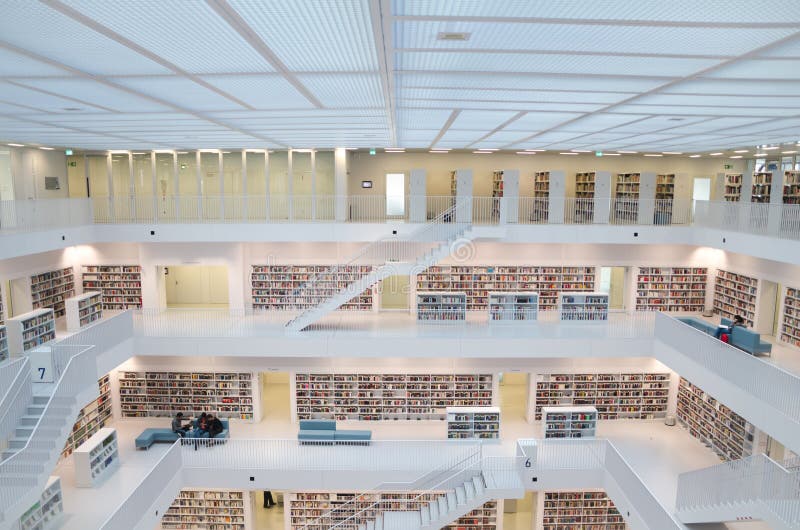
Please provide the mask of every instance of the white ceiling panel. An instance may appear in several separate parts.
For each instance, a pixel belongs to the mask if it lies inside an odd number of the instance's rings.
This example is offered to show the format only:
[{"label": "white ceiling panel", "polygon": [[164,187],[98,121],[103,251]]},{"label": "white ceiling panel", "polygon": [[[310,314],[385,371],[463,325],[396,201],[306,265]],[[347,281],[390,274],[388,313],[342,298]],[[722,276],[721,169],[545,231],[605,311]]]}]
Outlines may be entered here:
[{"label": "white ceiling panel", "polygon": [[119,84],[133,89],[139,92],[189,109],[202,111],[211,110],[231,110],[244,108],[242,106],[227,98],[188,79],[175,76],[168,77],[136,78],[117,78],[113,80]]},{"label": "white ceiling panel", "polygon": [[513,104],[517,102],[524,103],[560,103],[592,105],[605,105],[622,101],[632,95],[624,93],[595,93],[560,91],[542,91],[538,92],[514,90],[477,89],[449,88],[403,88],[398,91],[398,97],[417,100],[452,100],[506,102]]},{"label": "white ceiling panel", "polygon": [[539,131],[551,128],[564,123],[583,115],[579,113],[538,112],[529,112],[505,127],[504,130],[511,131]]},{"label": "white ceiling panel", "polygon": [[266,60],[212,10],[206,2],[199,0],[164,1],[158,0],[115,1],[111,6],[108,0],[65,0],[65,3],[124,37],[191,73],[211,73],[268,72],[274,70]]},{"label": "white ceiling panel", "polygon": [[[283,76],[275,75],[225,75],[204,77],[205,81],[226,93],[258,109],[313,108],[312,103],[306,98],[291,84]],[[209,107],[216,111],[220,107]],[[235,104],[232,108],[238,108]]]},{"label": "white ceiling panel", "polygon": [[516,113],[512,111],[495,111],[473,110],[464,110],[458,115],[449,128],[452,129],[487,131],[495,128],[513,117]]},{"label": "white ceiling panel", "polygon": [[93,106],[38,91],[28,88],[0,81],[0,100],[12,102],[18,105],[23,105],[37,109],[46,112],[53,112],[57,113],[66,112],[76,112],[68,109],[80,109],[81,112],[105,112],[102,110]]},{"label": "white ceiling panel", "polygon": [[711,118],[705,117],[667,116],[655,116],[646,119],[627,124],[623,124],[613,129],[614,132],[644,133],[658,131],[662,129],[669,129],[670,133],[675,129],[690,124],[709,120]]},{"label": "white ceiling panel", "polygon": [[573,91],[580,90],[590,92],[594,91],[621,92],[633,94],[652,89],[665,83],[665,79],[615,78],[592,78],[591,83],[577,82],[575,78],[570,76],[544,75],[515,75],[492,72],[488,75],[477,75],[473,73],[454,72],[442,73],[435,72],[409,73],[397,72],[397,86],[405,88],[444,88],[514,90],[522,90],[537,91],[541,90],[564,91]]},{"label": "white ceiling panel", "polygon": [[701,2],[690,0],[673,0],[666,2],[659,0],[598,0],[591,2],[531,2],[527,0],[507,0],[500,2],[442,0],[433,3],[429,0],[394,0],[393,13],[399,16],[437,16],[490,18],[495,17],[514,17],[582,19],[633,21],[652,20],[656,21],[715,22],[738,22],[742,21],[784,23],[789,22],[800,23],[800,5],[793,0],[765,0],[758,4],[758,9],[754,9],[751,2],[744,0],[708,0]]},{"label": "white ceiling panel", "polygon": [[594,114],[581,117],[581,115],[576,114],[572,115],[564,115],[564,122],[571,118],[581,118],[564,125],[560,129],[564,131],[587,132],[592,132],[606,129],[647,117],[643,115],[642,116],[609,114]]},{"label": "white ceiling panel", "polygon": [[724,132],[729,131],[736,132],[737,128],[762,120],[764,118],[732,118],[722,117],[696,123],[682,124],[680,128],[680,132],[687,135],[697,133],[716,131]]},{"label": "white ceiling panel", "polygon": [[377,57],[369,10],[369,0],[342,0],[321,2],[317,0],[230,0],[230,4],[244,17],[255,32],[289,69],[297,71],[374,71],[378,69]]},{"label": "white ceiling panel", "polygon": [[324,106],[335,108],[359,108],[368,107],[385,108],[385,104],[380,79],[377,74],[309,74],[298,76],[300,80]]},{"label": "white ceiling panel", "polygon": [[503,146],[515,143],[524,138],[539,131],[508,131],[502,130],[493,134],[482,141],[477,145],[486,147],[484,144],[488,142],[497,142],[502,144]]},{"label": "white ceiling panel", "polygon": [[446,71],[530,72],[607,75],[654,75],[668,77],[680,77],[719,64],[720,60],[700,59],[686,59],[614,56],[580,56],[565,54],[560,55],[497,53],[473,53],[415,52],[405,51],[396,53],[396,63],[399,68],[409,70]]},{"label": "white ceiling panel", "polygon": [[512,103],[500,101],[458,100],[398,99],[398,103],[410,107],[433,108],[439,109],[446,108],[451,109],[459,108],[479,110],[500,111],[511,109],[515,112],[521,111],[580,112],[590,112],[604,108],[605,104],[559,103],[516,102]]},{"label": "white ceiling panel", "polygon": [[171,109],[153,101],[94,81],[83,79],[27,79],[19,83],[42,89],[62,95],[84,100],[119,111],[124,112],[166,111]]},{"label": "white ceiling panel", "polygon": [[800,108],[800,95],[793,97],[783,97],[778,100],[774,97],[704,95],[653,94],[645,96],[635,101],[631,105],[671,105],[691,107],[696,106],[741,107],[776,107],[790,109]]},{"label": "white ceiling panel", "polygon": [[53,76],[66,75],[67,73],[64,69],[53,66],[43,62],[37,61],[5,49],[0,48],[0,76],[4,77],[23,76]]},{"label": "white ceiling panel", "polygon": [[645,112],[656,115],[682,115],[690,117],[694,115],[699,116],[728,116],[732,115],[747,116],[780,116],[786,113],[780,109],[760,108],[748,108],[694,107],[645,105],[635,105],[629,104],[616,107],[614,111],[618,113],[633,113],[637,114]]},{"label": "white ceiling panel", "polygon": [[777,45],[759,55],[762,57],[787,57],[800,58],[800,40],[794,39],[784,44]]},{"label": "white ceiling panel", "polygon": [[581,135],[581,133],[552,131],[547,131],[542,133],[531,133],[536,135],[535,137],[515,145],[516,146],[520,146],[525,143],[530,142],[535,142],[539,144],[548,144],[554,142],[565,142]]},{"label": "white ceiling panel", "polygon": [[439,130],[444,126],[452,111],[444,110],[414,109],[406,108],[397,108],[398,125],[402,130],[409,129],[434,129]]},{"label": "white ceiling panel", "polygon": [[737,95],[744,96],[752,95],[757,96],[761,95],[768,96],[795,96],[800,93],[800,81],[785,81],[769,83],[759,79],[747,80],[705,79],[692,79],[664,89],[663,93]]},{"label": "white ceiling panel", "polygon": [[462,146],[468,145],[482,137],[485,133],[479,130],[458,130],[448,129],[442,137],[440,141],[453,142],[462,142]]},{"label": "white ceiling panel", "polygon": [[[744,29],[740,28],[631,26],[596,25],[534,24],[479,21],[432,21],[404,20],[395,23],[396,47],[418,49],[500,50],[629,53],[633,50],[642,54],[670,54],[735,56],[755,49],[792,34],[796,30],[792,28],[772,28]],[[438,40],[437,35],[443,32],[470,33],[470,38],[465,41]]]},{"label": "white ceiling panel", "polygon": [[709,73],[706,77],[715,78],[754,79],[762,80],[777,79],[783,79],[800,80],[800,58],[798,59],[790,59],[756,60],[758,59],[745,60],[729,65],[724,66]]}]

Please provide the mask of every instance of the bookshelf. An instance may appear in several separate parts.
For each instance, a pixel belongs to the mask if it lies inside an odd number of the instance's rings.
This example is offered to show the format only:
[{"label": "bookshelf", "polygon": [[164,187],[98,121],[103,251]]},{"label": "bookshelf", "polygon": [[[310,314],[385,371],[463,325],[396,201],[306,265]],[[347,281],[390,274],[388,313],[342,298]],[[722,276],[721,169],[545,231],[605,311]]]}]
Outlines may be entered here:
[{"label": "bookshelf", "polygon": [[120,372],[119,384],[121,417],[170,417],[181,411],[188,416],[198,416],[203,412],[210,412],[222,418],[235,418],[253,421],[253,374],[249,372],[168,372],[156,371],[129,372]]},{"label": "bookshelf", "polygon": [[75,295],[73,272],[72,267],[68,267],[30,276],[31,286],[31,300],[33,309],[45,308],[49,308],[53,309],[55,318],[59,318],[65,315],[65,300]]},{"label": "bookshelf", "polygon": [[611,499],[602,491],[546,491],[539,494],[542,500],[541,521],[537,526],[537,530],[627,530],[627,525]]},{"label": "bookshelf", "polygon": [[53,309],[38,309],[9,319],[6,328],[8,336],[8,346],[11,354],[23,354],[40,346],[45,343],[55,339],[55,322]]},{"label": "bookshelf", "polygon": [[784,174],[783,193],[782,202],[785,204],[800,204],[800,171],[785,171]]},{"label": "bookshelf", "polygon": [[708,269],[703,267],[639,267],[637,277],[636,311],[695,312],[703,311],[705,307],[706,288]]},{"label": "bookshelf", "polygon": [[550,179],[550,171],[536,172],[534,175],[534,189],[533,193],[534,201],[533,209],[530,221],[545,223],[549,222]]},{"label": "bookshelf", "polygon": [[687,429],[692,436],[698,439],[719,455],[722,460],[736,460],[753,454],[756,441],[757,431],[753,425],[695,385],[682,377],[679,383],[676,420]]},{"label": "bookshelf", "polygon": [[615,189],[614,216],[615,222],[626,224],[635,223],[638,221],[640,188],[641,175],[638,173],[620,173],[616,175]]},{"label": "bookshelf", "polygon": [[532,292],[490,292],[488,308],[489,310],[489,321],[494,323],[503,322],[515,322],[537,320],[538,314],[539,297],[538,293]]},{"label": "bookshelf", "polygon": [[713,312],[729,319],[733,319],[735,315],[741,315],[748,327],[753,327],[755,318],[756,304],[758,289],[758,279],[724,270],[719,269],[715,279],[713,305]]},{"label": "bookshelf", "polygon": [[463,292],[418,292],[416,296],[417,318],[418,321],[457,322],[462,322],[466,320],[467,301],[467,295]]},{"label": "bookshelf", "polygon": [[800,347],[800,290],[790,287],[786,289],[784,298],[781,334],[781,340],[796,347]]},{"label": "bookshelf", "polygon": [[[287,494],[289,510],[286,528],[293,530],[302,530],[314,522],[314,528],[330,528],[342,522],[347,518],[357,513],[361,516],[344,523],[348,529],[353,522],[353,527],[373,521],[381,511],[416,511],[435,500],[444,493],[405,491],[401,492],[373,492],[369,493],[355,492],[299,492]],[[461,517],[449,525],[441,527],[445,530],[496,530],[500,527],[498,519],[498,501],[488,501],[478,508]],[[374,507],[375,503],[380,503],[379,507]],[[347,504],[346,510],[340,508]],[[331,510],[336,510],[332,514],[328,515]],[[322,520],[318,520],[322,516],[327,516]]]},{"label": "bookshelf", "polygon": [[193,528],[201,529],[228,530],[244,530],[251,527],[251,506],[248,495],[242,491],[206,490],[182,489],[176,498],[161,519],[160,528],[166,530],[177,530]]},{"label": "bookshelf", "polygon": [[559,317],[561,321],[604,321],[608,320],[609,295],[597,292],[565,292],[560,294],[559,299]]},{"label": "bookshelf", "polygon": [[[252,265],[251,276],[252,306],[254,310],[294,310],[298,307],[309,307],[317,304],[323,300],[322,294],[318,297],[299,299],[293,293],[318,273],[329,271],[330,265]],[[337,274],[335,282],[331,281],[324,291],[326,296],[330,296],[373,271],[373,266],[341,265]],[[342,306],[341,310],[371,311],[373,307],[373,288],[369,288]],[[317,291],[323,291],[321,285]]]},{"label": "bookshelf", "polygon": [[497,220],[500,218],[501,210],[501,200],[504,195],[504,171],[494,171],[492,175],[492,188],[491,192],[492,202],[492,207],[491,216],[492,220]]},{"label": "bookshelf", "polygon": [[446,407],[447,423],[447,439],[470,439],[499,440],[500,422],[500,416],[501,412],[499,407]]},{"label": "bookshelf", "polygon": [[6,326],[0,324],[0,362],[7,360],[10,356],[9,351],[9,346],[7,330]]},{"label": "bookshelf", "polygon": [[724,200],[730,202],[738,202],[741,200],[742,174],[724,174]]},{"label": "bookshelf", "polygon": [[757,172],[753,174],[752,194],[751,201],[755,203],[770,203],[772,180],[772,172]]},{"label": "bookshelf", "polygon": [[110,375],[106,374],[98,380],[99,397],[94,400],[82,408],[74,425],[71,433],[62,451],[61,458],[65,458],[71,454],[77,448],[102,428],[110,421],[112,414],[112,403],[110,397]]},{"label": "bookshelf", "polygon": [[116,430],[112,428],[102,428],[73,451],[73,462],[75,469],[75,482],[78,487],[90,488],[95,486],[104,480],[119,467],[120,460],[118,439]]},{"label": "bookshelf", "polygon": [[18,528],[21,530],[45,530],[54,529],[60,527],[60,523],[63,515],[63,497],[60,478],[56,476],[50,476],[42,493],[38,501],[25,512],[20,519]]},{"label": "bookshelf", "polygon": [[545,438],[581,438],[594,437],[596,432],[598,416],[597,408],[590,406],[567,406],[565,407],[542,407],[541,412],[543,420],[543,433]]},{"label": "bookshelf", "polygon": [[77,331],[86,326],[102,318],[102,293],[99,291],[89,291],[77,296],[69,298],[65,301],[66,321],[68,331]]},{"label": "bookshelf", "polygon": [[579,406],[591,406],[597,408],[598,420],[633,419],[653,419],[666,417],[670,380],[670,373],[636,373],[620,373],[542,374],[537,376],[535,396],[535,420],[542,420],[542,407]]},{"label": "bookshelf", "polygon": [[100,291],[102,295],[103,309],[112,310],[141,309],[142,305],[141,269],[140,265],[82,265],[82,283],[84,291]]},{"label": "bookshelf", "polygon": [[656,201],[654,207],[654,224],[660,225],[672,223],[673,204],[675,193],[675,174],[658,174],[656,177],[656,190],[655,197]]},{"label": "bookshelf", "polygon": [[446,407],[482,407],[493,406],[494,383],[492,374],[352,374],[298,373],[293,377],[296,414],[298,419],[326,419],[372,421],[395,420],[447,420]]},{"label": "bookshelf", "polygon": [[596,172],[587,172],[583,173],[576,173],[575,182],[575,198],[574,217],[573,219],[575,223],[585,223],[589,224],[594,222],[594,200],[595,196],[596,176]]},{"label": "bookshelf", "polygon": [[5,322],[4,306],[3,301],[2,291],[2,287],[0,285],[0,325],[3,325]]},{"label": "bookshelf", "polygon": [[467,293],[467,311],[477,310],[486,311],[489,303],[488,292],[537,292],[539,296],[539,310],[545,311],[558,309],[558,294],[563,291],[593,291],[595,286],[595,267],[576,266],[572,267],[552,266],[502,266],[486,265],[464,266],[432,266],[417,275],[416,284],[417,291],[438,292],[458,291]]}]

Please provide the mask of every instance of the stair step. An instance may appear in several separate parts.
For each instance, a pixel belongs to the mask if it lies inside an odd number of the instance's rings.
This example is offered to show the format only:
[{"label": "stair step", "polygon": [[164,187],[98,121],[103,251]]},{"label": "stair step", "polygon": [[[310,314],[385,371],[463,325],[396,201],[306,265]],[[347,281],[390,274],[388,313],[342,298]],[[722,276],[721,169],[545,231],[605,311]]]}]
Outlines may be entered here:
[{"label": "stair step", "polygon": [[45,409],[45,405],[31,405],[27,407],[27,411],[29,415],[33,415],[40,416],[42,415]]},{"label": "stair step", "polygon": [[31,425],[27,426],[20,426],[15,429],[15,436],[18,438],[29,438],[33,432],[35,426]]},{"label": "stair step", "polygon": [[439,506],[439,510],[438,510],[440,514],[444,514],[448,512],[450,509],[448,504],[446,495],[442,495],[437,498],[437,502]]},{"label": "stair step", "polygon": [[50,398],[50,396],[33,396],[33,401],[31,402],[35,405],[45,405],[49,402]]},{"label": "stair step", "polygon": [[485,489],[482,476],[475,476],[477,477],[473,477],[472,482],[476,492],[476,495],[480,495],[484,493]]},{"label": "stair step", "polygon": [[462,505],[466,504],[467,498],[466,492],[463,485],[460,485],[455,488],[455,492],[457,500],[457,505]]},{"label": "stair step", "polygon": [[431,501],[427,506],[430,517],[430,520],[436,520],[440,517],[439,508],[439,504],[435,501]]},{"label": "stair step", "polygon": [[446,498],[449,510],[453,510],[456,509],[457,505],[457,498],[454,492],[447,492],[446,494]]},{"label": "stair step", "polygon": [[467,500],[471,500],[475,498],[476,494],[474,484],[470,481],[463,483],[463,485]]},{"label": "stair step", "polygon": [[25,426],[35,426],[38,422],[41,415],[36,415],[28,414],[20,417],[19,424]]},{"label": "stair step", "polygon": [[426,505],[422,505],[419,510],[420,518],[423,526],[428,524],[431,520],[431,515],[429,507]]}]

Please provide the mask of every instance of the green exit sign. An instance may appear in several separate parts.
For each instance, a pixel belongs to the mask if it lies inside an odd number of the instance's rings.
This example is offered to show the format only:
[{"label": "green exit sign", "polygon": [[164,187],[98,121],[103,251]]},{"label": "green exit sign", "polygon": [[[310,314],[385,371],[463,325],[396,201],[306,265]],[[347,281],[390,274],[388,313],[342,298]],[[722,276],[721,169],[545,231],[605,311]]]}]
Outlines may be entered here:
[{"label": "green exit sign", "polygon": [[77,167],[77,163],[75,161],[71,161],[68,163],[69,167]]},{"label": "green exit sign", "polygon": [[733,165],[731,164],[724,164],[724,169],[729,170],[729,169],[733,169]]}]

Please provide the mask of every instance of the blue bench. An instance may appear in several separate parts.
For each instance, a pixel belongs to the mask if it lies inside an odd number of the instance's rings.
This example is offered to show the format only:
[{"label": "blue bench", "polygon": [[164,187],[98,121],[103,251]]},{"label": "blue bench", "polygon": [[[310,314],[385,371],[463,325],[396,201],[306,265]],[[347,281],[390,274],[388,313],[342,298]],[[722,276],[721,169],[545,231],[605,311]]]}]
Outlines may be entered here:
[{"label": "blue bench", "polygon": [[676,319],[682,322],[709,335],[715,336],[718,326],[714,324],[695,317],[679,317]]},{"label": "blue bench", "polygon": [[[173,443],[179,439],[179,435],[172,431],[171,428],[146,428],[135,440],[135,447],[138,449],[147,449],[155,443]],[[229,438],[229,420],[220,418],[223,428],[222,432],[213,438],[216,439],[225,439]],[[195,428],[198,420],[193,420],[193,425]]]},{"label": "blue bench", "polygon": [[[756,355],[762,353],[771,353],[771,344],[760,339],[760,334],[746,328],[737,326],[733,330],[729,339],[729,343],[734,346],[751,354]],[[729,326],[733,323],[727,318],[722,318],[720,323]]]},{"label": "blue bench", "polygon": [[371,439],[371,431],[367,430],[338,430],[334,420],[300,420],[300,428],[298,434],[298,439],[301,444],[312,443],[319,444],[353,443],[362,443],[367,444]]}]

